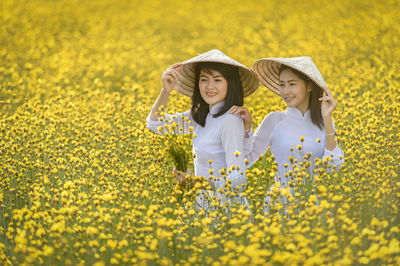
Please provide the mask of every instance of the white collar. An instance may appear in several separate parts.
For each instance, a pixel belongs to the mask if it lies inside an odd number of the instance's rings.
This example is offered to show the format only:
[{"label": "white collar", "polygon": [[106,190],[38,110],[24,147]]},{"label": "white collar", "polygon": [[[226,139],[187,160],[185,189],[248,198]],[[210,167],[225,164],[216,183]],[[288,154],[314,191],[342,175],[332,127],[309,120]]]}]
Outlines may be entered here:
[{"label": "white collar", "polygon": [[291,117],[298,119],[305,120],[310,118],[310,109],[309,109],[305,112],[304,117],[301,111],[295,107],[288,107],[285,112]]},{"label": "white collar", "polygon": [[225,102],[224,100],[215,104],[211,107],[209,105],[209,112],[212,116],[213,115],[219,112],[222,106],[223,106]]}]

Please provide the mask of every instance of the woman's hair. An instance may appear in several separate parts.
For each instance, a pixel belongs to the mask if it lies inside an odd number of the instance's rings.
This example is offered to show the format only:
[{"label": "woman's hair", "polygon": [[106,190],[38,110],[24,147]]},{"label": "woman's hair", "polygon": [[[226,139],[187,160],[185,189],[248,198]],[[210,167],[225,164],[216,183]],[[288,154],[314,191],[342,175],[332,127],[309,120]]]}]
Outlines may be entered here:
[{"label": "woman's hair", "polygon": [[192,104],[191,113],[193,118],[196,123],[204,127],[206,118],[209,112],[209,106],[204,100],[201,95],[199,87],[199,83],[200,75],[201,70],[208,72],[212,70],[218,71],[227,81],[228,86],[224,104],[213,117],[218,117],[222,115],[228,111],[233,105],[242,106],[243,104],[243,90],[242,83],[240,79],[239,71],[238,67],[222,63],[212,62],[201,62],[195,64],[195,83],[194,92],[192,96]]},{"label": "woman's hair", "polygon": [[323,90],[312,80],[304,74],[301,72],[289,67],[285,65],[281,65],[281,66],[279,70],[279,74],[283,72],[282,71],[287,69],[290,70],[301,79],[304,81],[307,87],[309,86],[311,87],[311,91],[309,99],[309,106],[311,118],[312,122],[321,129],[322,129],[323,123],[323,119],[321,113],[321,104],[319,100],[320,97],[322,97]]}]

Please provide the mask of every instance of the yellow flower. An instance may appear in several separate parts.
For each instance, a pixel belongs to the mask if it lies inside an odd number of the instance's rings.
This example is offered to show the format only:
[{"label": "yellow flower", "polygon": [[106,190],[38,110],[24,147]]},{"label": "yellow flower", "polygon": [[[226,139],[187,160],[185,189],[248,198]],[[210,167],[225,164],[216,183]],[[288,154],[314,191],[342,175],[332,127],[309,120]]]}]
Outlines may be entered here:
[{"label": "yellow flower", "polygon": [[359,263],[363,264],[367,264],[371,261],[366,257],[362,257],[360,258],[359,259]]},{"label": "yellow flower", "polygon": [[303,148],[302,145],[298,145],[295,147],[299,150],[301,150]]},{"label": "yellow flower", "polygon": [[110,259],[110,264],[115,265],[119,264],[119,261],[115,258],[114,257]]},{"label": "yellow flower", "polygon": [[118,245],[118,241],[116,240],[108,239],[107,242],[107,246],[111,248],[112,249],[116,249],[117,245]]},{"label": "yellow flower", "polygon": [[150,250],[155,251],[157,249],[158,245],[158,240],[157,239],[153,239],[151,242],[150,246]]},{"label": "yellow flower", "polygon": [[[42,1],[35,1],[34,5],[14,5],[12,0],[2,0],[2,39],[6,40],[0,48],[0,200],[1,206],[0,233],[7,241],[0,241],[0,265],[36,265],[47,264],[85,265],[89,263],[146,265],[151,264],[263,265],[272,264],[302,265],[399,264],[398,220],[400,189],[398,178],[400,105],[399,62],[397,27],[400,23],[397,1],[369,1],[369,9],[359,9],[359,1],[333,1],[327,8],[308,13],[307,21],[293,16],[283,16],[296,1],[290,0],[275,12],[279,20],[265,20],[266,7],[262,0],[245,2],[252,11],[252,16],[244,16],[244,5],[231,5],[228,10],[218,1],[209,1],[207,5],[194,8],[191,1],[170,1],[167,7],[150,0],[143,5],[134,5],[132,1],[103,0],[93,13],[89,1],[60,1],[56,12]],[[202,127],[190,121],[192,117],[176,115],[191,108],[191,100],[172,91],[167,105],[157,109],[156,134],[147,130],[147,116],[160,93],[160,77],[166,66],[195,56],[210,38],[215,46],[250,65],[262,44],[270,53],[279,56],[318,54],[317,66],[323,76],[336,81],[331,90],[337,103],[333,117],[338,135],[336,145],[344,151],[344,164],[334,170],[335,156],[331,155],[311,161],[312,155],[305,144],[305,138],[314,138],[322,152],[324,139],[302,134],[297,136],[300,146],[286,147],[291,156],[279,168],[270,148],[251,166],[245,158],[246,170],[230,164],[224,170],[210,161],[208,167],[216,176],[194,177],[195,185],[175,192],[171,161],[166,152],[167,139],[173,139],[189,152],[197,138],[193,131],[202,132]],[[255,125],[274,120],[288,107],[283,100],[267,92],[245,99]],[[238,169],[246,178],[239,192],[232,188],[234,181],[225,177]],[[217,29],[229,24],[231,33],[219,39]],[[312,0],[299,3],[301,9],[311,10],[318,1]],[[202,158],[193,147],[193,158],[188,157],[188,165]],[[344,234],[352,237],[349,242],[338,241]],[[203,196],[208,198],[200,208],[197,203]],[[211,184],[225,185],[215,192]],[[189,22],[178,28],[173,26],[182,21]],[[311,35],[317,45],[306,41]],[[341,62],[328,64],[339,57]],[[279,46],[285,38],[287,46]],[[236,150],[235,157],[244,156]],[[382,45],[377,49],[377,37]],[[281,27],[289,32],[278,32]],[[239,35],[244,41],[237,43]]]},{"label": "yellow flower", "polygon": [[43,255],[47,257],[48,256],[52,255],[54,251],[53,247],[52,247],[45,245],[43,248]]}]

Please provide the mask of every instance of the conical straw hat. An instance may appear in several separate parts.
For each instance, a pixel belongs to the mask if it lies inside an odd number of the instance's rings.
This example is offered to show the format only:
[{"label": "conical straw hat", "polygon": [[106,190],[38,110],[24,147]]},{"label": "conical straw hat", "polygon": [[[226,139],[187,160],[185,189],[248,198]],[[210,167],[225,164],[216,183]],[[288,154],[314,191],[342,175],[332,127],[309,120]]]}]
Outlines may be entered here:
[{"label": "conical straw hat", "polygon": [[260,80],[267,88],[276,93],[279,94],[279,70],[282,64],[294,69],[304,74],[316,83],[321,88],[327,85],[326,84],[321,74],[313,62],[311,57],[305,56],[304,57],[284,58],[266,58],[260,59],[254,62],[253,67],[254,71],[258,74]]},{"label": "conical straw hat", "polygon": [[243,88],[243,94],[245,98],[255,92],[259,86],[259,83],[257,79],[256,74],[252,70],[232,59],[217,49],[212,50],[207,52],[190,59],[183,62],[181,67],[179,71],[182,77],[178,79],[176,85],[176,89],[181,93],[187,96],[192,96],[194,90],[195,82],[195,76],[194,69],[195,63],[202,62],[214,62],[227,64],[235,66],[239,68],[239,73]]}]

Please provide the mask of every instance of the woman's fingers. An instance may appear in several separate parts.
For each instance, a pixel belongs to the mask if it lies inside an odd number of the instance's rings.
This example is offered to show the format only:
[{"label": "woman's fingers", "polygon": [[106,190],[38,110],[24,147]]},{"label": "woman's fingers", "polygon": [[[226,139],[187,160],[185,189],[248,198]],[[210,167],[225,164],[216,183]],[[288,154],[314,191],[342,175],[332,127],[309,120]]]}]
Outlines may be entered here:
[{"label": "woman's fingers", "polygon": [[176,173],[175,176],[175,182],[178,183],[185,181],[185,177],[181,175],[183,174],[181,173]]},{"label": "woman's fingers", "polygon": [[180,77],[178,73],[176,71],[172,71],[171,74],[171,75],[174,79],[178,79]]},{"label": "woman's fingers", "polygon": [[327,96],[333,96],[331,90],[326,86],[324,86],[323,89]]},{"label": "woman's fingers", "polygon": [[168,68],[165,72],[165,74],[169,76],[174,79],[182,78],[181,77],[181,75],[178,70],[180,69],[181,65],[181,63],[176,63],[178,64],[175,64]]},{"label": "woman's fingers", "polygon": [[176,63],[172,65],[168,68],[170,69],[174,69],[179,70],[182,65],[182,63]]},{"label": "woman's fingers", "polygon": [[176,75],[180,75],[179,71],[176,69],[171,69],[172,72],[178,74]]},{"label": "woman's fingers", "polygon": [[172,72],[168,70],[167,70],[163,72],[163,76],[166,77],[171,78],[169,77],[173,77],[173,72]]},{"label": "woman's fingers", "polygon": [[170,70],[167,70],[165,74],[174,78],[177,79],[181,76],[177,70],[173,69],[168,69]]},{"label": "woman's fingers", "polygon": [[240,114],[241,112],[240,108],[237,108],[233,110],[232,114]]},{"label": "woman's fingers", "polygon": [[238,110],[238,106],[233,106],[229,109],[228,113],[232,114],[236,112]]},{"label": "woman's fingers", "polygon": [[188,169],[184,172],[174,169],[173,171],[175,178],[175,183],[179,184],[180,183],[185,182],[192,179],[188,178],[188,174],[189,176],[193,176],[192,170]]},{"label": "woman's fingers", "polygon": [[318,99],[321,101],[328,101],[332,98],[329,96],[324,96]]},{"label": "woman's fingers", "polygon": [[237,114],[246,115],[244,114],[248,113],[248,111],[246,107],[240,106],[232,106],[230,110],[229,109],[229,113],[233,114]]},{"label": "woman's fingers", "polygon": [[252,118],[249,111],[246,107],[242,106],[233,106],[229,111],[230,114],[237,114],[241,115],[242,119],[246,122],[244,123],[252,123]]},{"label": "woman's fingers", "polygon": [[174,74],[171,72],[167,73],[164,75],[169,79],[170,79],[174,78]]},{"label": "woman's fingers", "polygon": [[329,95],[328,96],[324,96],[318,99],[321,101],[335,101],[333,97],[334,96]]},{"label": "woman's fingers", "polygon": [[328,96],[327,89],[327,87],[325,86],[323,87],[322,88],[323,92],[323,96]]}]

